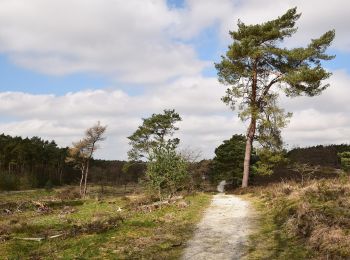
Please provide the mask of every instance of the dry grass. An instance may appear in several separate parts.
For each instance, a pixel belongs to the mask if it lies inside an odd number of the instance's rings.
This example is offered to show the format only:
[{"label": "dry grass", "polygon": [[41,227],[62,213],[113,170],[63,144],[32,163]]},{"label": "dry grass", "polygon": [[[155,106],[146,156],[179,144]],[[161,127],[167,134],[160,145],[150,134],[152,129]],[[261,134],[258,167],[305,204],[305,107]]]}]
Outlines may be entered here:
[{"label": "dry grass", "polygon": [[[274,244],[265,246],[265,250],[270,250],[269,254],[274,254],[274,259],[282,259],[287,256],[294,258],[303,256],[304,259],[350,259],[350,183],[348,178],[335,178],[326,180],[313,180],[303,184],[292,182],[288,182],[276,184],[270,186],[257,188],[251,188],[247,193],[253,196],[257,201],[256,203],[262,212],[262,229],[252,239],[256,241],[257,239]],[[251,250],[252,259],[257,259],[252,256],[262,254],[259,248]],[[271,237],[264,239],[264,230],[267,236]]]}]

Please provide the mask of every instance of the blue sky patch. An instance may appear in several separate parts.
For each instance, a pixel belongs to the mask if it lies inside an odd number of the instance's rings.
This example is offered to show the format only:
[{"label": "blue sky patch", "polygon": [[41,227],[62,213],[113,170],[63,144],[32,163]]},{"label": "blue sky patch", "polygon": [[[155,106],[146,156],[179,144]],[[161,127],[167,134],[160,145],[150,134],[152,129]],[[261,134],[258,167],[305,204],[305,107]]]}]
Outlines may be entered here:
[{"label": "blue sky patch", "polygon": [[9,91],[13,91],[24,92],[34,94],[48,94],[63,95],[68,92],[74,92],[86,89],[97,89],[106,87],[110,84],[109,80],[101,76],[97,77],[82,73],[78,74],[63,76],[57,76],[47,75],[39,73],[19,67],[9,61],[5,55],[0,55],[0,73],[1,77],[0,84],[0,92]]}]

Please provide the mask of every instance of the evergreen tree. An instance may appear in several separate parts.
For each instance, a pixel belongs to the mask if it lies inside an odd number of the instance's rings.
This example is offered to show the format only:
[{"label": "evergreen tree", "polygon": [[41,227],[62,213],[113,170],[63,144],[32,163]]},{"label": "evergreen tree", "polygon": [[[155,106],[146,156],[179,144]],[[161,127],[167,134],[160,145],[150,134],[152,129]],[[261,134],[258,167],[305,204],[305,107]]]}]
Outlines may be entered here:
[{"label": "evergreen tree", "polygon": [[217,181],[224,180],[228,181],[232,181],[236,184],[240,183],[242,178],[243,166],[242,162],[244,158],[244,155],[246,139],[243,135],[233,135],[229,140],[225,140],[222,144],[215,149],[215,156],[212,163],[212,167],[211,172],[212,180]]},{"label": "evergreen tree", "polygon": [[143,124],[139,126],[137,130],[130,136],[127,138],[131,141],[129,143],[133,148],[128,152],[128,156],[130,160],[135,161],[139,160],[143,158],[149,159],[151,155],[153,150],[158,148],[167,146],[175,149],[179,143],[180,140],[177,138],[171,138],[177,129],[179,128],[174,125],[181,120],[181,116],[173,110],[164,110],[163,114],[152,114],[150,118],[143,119]]},{"label": "evergreen tree", "polygon": [[[177,190],[182,188],[188,175],[188,163],[181,154],[177,153],[176,148],[180,141],[178,138],[173,138],[173,135],[178,129],[175,124],[181,120],[180,115],[173,110],[164,110],[163,114],[152,114],[150,118],[143,119],[143,124],[139,126],[137,130],[132,135],[127,138],[131,141],[129,143],[132,147],[128,154],[130,160],[134,163],[138,160],[143,159],[147,160],[146,178],[149,185],[153,190],[157,192],[160,198],[165,194],[172,196]],[[126,171],[128,166],[127,165],[125,169]]]},{"label": "evergreen tree", "polygon": [[[334,30],[328,31],[317,39],[313,39],[306,47],[301,47],[288,49],[280,46],[280,42],[286,38],[292,36],[297,30],[294,25],[300,16],[296,8],[292,8],[283,15],[275,19],[261,24],[247,25],[239,21],[237,31],[230,32],[233,41],[221,62],[215,65],[218,72],[219,81],[232,87],[227,89],[226,95],[221,99],[233,109],[238,104],[240,118],[245,121],[251,120],[247,131],[242,187],[248,186],[249,168],[253,140],[258,139],[261,132],[261,139],[265,141],[267,136],[280,139],[280,128],[286,125],[286,119],[290,116],[277,106],[278,94],[282,91],[288,96],[293,97],[302,95],[313,96],[317,95],[327,88],[328,84],[323,85],[322,81],[330,77],[331,73],[327,72],[322,66],[321,61],[334,59],[334,56],[330,56],[325,53],[335,37]],[[269,140],[268,144],[279,143],[279,142]]]}]

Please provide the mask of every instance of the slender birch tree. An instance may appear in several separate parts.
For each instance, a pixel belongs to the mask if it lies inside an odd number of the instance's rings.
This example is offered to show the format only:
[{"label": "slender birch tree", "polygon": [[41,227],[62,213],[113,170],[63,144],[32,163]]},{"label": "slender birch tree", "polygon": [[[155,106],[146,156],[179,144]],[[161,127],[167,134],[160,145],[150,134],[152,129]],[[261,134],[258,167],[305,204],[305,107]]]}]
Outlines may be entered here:
[{"label": "slender birch tree", "polygon": [[327,55],[326,51],[335,37],[335,30],[328,31],[318,38],[313,40],[305,47],[291,48],[281,47],[281,43],[284,39],[292,36],[297,30],[295,24],[302,14],[297,13],[297,8],[292,8],[276,19],[261,24],[247,25],[238,20],[238,30],[230,32],[233,42],[219,64],[215,64],[220,82],[230,86],[222,100],[234,110],[238,104],[239,116],[244,121],[249,120],[245,153],[242,187],[247,187],[248,183],[250,162],[253,140],[259,140],[259,133],[261,133],[261,140],[267,140],[268,134],[274,134],[276,138],[280,137],[280,127],[286,126],[288,115],[276,105],[279,93],[283,92],[290,97],[305,95],[312,96],[318,95],[330,85],[321,83],[332,75],[323,68],[321,62],[325,60],[332,60],[334,56]]}]

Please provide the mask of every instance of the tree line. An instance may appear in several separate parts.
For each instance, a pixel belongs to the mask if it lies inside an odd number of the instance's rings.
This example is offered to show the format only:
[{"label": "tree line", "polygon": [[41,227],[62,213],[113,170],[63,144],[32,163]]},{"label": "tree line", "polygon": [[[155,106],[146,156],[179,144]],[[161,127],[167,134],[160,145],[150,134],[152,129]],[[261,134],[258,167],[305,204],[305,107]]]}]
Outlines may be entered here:
[{"label": "tree line", "polygon": [[[40,157],[44,152],[44,143],[49,144],[66,155],[68,148],[58,148],[54,141],[45,141],[37,137],[29,138],[13,137],[1,134],[1,152],[0,189],[9,190],[24,188],[37,188],[53,185],[79,184],[82,173],[60,157],[55,158],[61,160],[61,164],[50,162],[51,168],[45,167],[47,171],[43,171],[42,159],[49,156]],[[215,155],[213,159],[201,160],[190,152],[186,153],[182,150],[182,155],[188,163],[187,167],[189,180],[186,184],[197,190],[202,189],[209,182],[214,184],[224,179],[237,188],[241,183],[243,172],[243,164],[246,139],[244,135],[233,135],[230,139],[224,140],[215,150]],[[140,180],[146,180],[147,161],[113,161],[92,159],[91,162],[89,182],[100,186],[102,191],[106,185],[125,186],[131,183],[138,184]],[[349,156],[350,152],[350,144],[341,144],[343,145],[314,146],[303,148],[295,148],[289,151],[285,151],[285,157],[293,163],[316,165],[341,169],[350,170]],[[252,172],[252,182],[256,185],[283,179],[295,179],[299,176],[282,165],[278,165],[271,176],[261,175],[254,171],[254,167],[260,159],[257,154],[253,152],[251,164]],[[26,162],[19,168],[19,158],[28,158]],[[29,156],[24,157],[23,154],[35,154],[36,160]],[[34,149],[37,144],[43,151],[38,154],[38,149]],[[22,150],[22,157],[18,155],[14,150]],[[22,142],[28,143],[20,149]],[[30,146],[31,140],[36,140]]]},{"label": "tree line", "polygon": [[14,188],[20,185],[30,188],[43,187],[46,185],[58,185],[69,182],[70,176],[63,174],[69,170],[66,168],[65,159],[67,155],[67,148],[61,148],[53,141],[46,141],[36,136],[31,138],[13,137],[1,133],[0,138],[0,169],[1,179],[0,184],[1,188]]},{"label": "tree line", "polygon": [[[55,141],[48,141],[36,136],[30,138],[14,137],[4,134],[0,134],[0,190],[13,190],[37,188],[50,188],[55,186],[79,183],[82,177],[81,172],[70,160],[69,147],[59,147]],[[89,181],[95,184],[103,186],[108,185],[125,185],[131,183],[136,183],[143,177],[145,166],[143,162],[136,163],[128,167],[127,171],[123,168],[127,165],[127,161],[114,161],[96,160],[92,157],[89,163]]]}]

